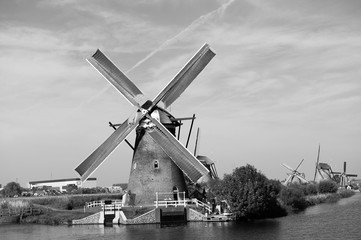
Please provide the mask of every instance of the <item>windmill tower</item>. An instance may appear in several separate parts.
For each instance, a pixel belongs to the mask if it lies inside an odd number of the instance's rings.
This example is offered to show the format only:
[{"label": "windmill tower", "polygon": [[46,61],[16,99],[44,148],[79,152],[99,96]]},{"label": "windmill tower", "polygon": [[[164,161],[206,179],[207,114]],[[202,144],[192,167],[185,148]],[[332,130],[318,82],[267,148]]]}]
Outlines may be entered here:
[{"label": "windmill tower", "polygon": [[347,187],[345,186],[349,185],[350,181],[349,182],[349,177],[356,177],[359,175],[355,174],[350,174],[346,173],[346,164],[348,163],[344,162],[343,171],[344,172],[340,173],[339,177],[340,183],[340,187]]},{"label": "windmill tower", "polygon": [[[152,100],[147,99],[135,84],[127,77],[98,49],[93,56],[86,60],[105,78],[134,106],[137,108],[136,112],[123,122],[105,142],[101,145],[87,158],[74,169],[81,175],[81,181],[85,181],[105,160],[111,153],[132,131],[136,128],[136,137],[128,187],[130,193],[131,205],[137,205],[154,204],[155,197],[157,192],[185,191],[184,174],[193,182],[207,181],[210,177],[208,169],[187,150],[174,136],[177,122],[172,115],[165,110],[178,98],[210,61],[215,55],[207,43],[205,44],[158,95]],[[161,103],[164,108],[157,105]]]},{"label": "windmill tower", "polygon": [[293,169],[287,165],[283,163],[284,164],[280,164],[283,166],[287,169],[291,171],[290,173],[287,173],[288,177],[284,183],[284,185],[287,185],[294,182],[301,183],[309,183],[309,181],[305,179],[305,175],[304,173],[300,173],[298,170],[304,160],[303,158],[301,161],[296,168],[297,169]]}]

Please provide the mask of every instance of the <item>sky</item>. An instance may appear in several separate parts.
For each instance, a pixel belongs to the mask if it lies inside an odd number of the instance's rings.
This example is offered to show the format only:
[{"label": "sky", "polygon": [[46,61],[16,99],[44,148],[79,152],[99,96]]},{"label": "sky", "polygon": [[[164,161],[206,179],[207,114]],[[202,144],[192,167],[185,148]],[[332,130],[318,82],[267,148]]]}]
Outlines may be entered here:
[{"label": "sky", "polygon": [[[196,129],[200,129],[198,153],[213,159],[219,176],[231,173],[234,168],[251,164],[270,179],[285,180],[288,170],[280,165],[284,163],[294,168],[304,159],[299,169],[309,180],[313,179],[318,148],[321,144],[320,161],[328,163],[334,171],[341,171],[346,160],[348,173],[361,174],[361,2],[357,0],[338,1],[334,0],[202,0],[198,1],[176,0],[104,1],[86,0],[33,0],[1,0],[0,8],[0,184],[16,181],[25,187],[29,181],[79,177],[73,169],[96,149],[113,131],[108,122],[121,123],[133,113],[134,109],[85,59],[100,49],[138,86],[149,99],[153,99],[205,42],[217,54],[196,79],[168,110],[176,117],[196,116],[189,146],[190,151],[194,152]],[[115,183],[127,183],[129,175],[132,151],[124,141],[91,177],[97,177],[99,186],[109,186]],[[190,122],[184,122],[180,141],[185,144]],[[134,142],[134,132],[127,140]]]}]

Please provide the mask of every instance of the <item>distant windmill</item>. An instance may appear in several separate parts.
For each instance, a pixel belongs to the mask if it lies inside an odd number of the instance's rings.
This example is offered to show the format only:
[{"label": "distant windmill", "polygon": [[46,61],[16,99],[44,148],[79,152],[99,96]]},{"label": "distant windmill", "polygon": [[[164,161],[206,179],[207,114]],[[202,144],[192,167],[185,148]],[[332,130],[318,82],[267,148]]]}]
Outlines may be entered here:
[{"label": "distant windmill", "polygon": [[297,181],[299,183],[308,183],[309,181],[305,179],[305,175],[304,173],[300,173],[298,170],[300,166],[304,160],[303,158],[301,161],[296,168],[297,169],[293,169],[284,163],[280,164],[286,168],[291,171],[291,173],[287,173],[288,177],[284,183],[284,185],[288,185],[289,184]]},{"label": "distant windmill", "polygon": [[320,146],[319,144],[317,159],[315,169],[314,179],[312,179],[316,182],[319,182],[323,180],[332,180],[334,179],[334,175],[340,173],[334,172],[333,172],[331,167],[329,164],[325,163],[321,163],[319,162],[320,158]]},{"label": "distant windmill", "polygon": [[[175,138],[175,127],[180,125],[175,118],[166,110],[184,91],[205,67],[215,55],[215,54],[206,43],[158,95],[152,100],[147,99],[134,83],[127,77],[98,49],[93,56],[86,60],[100,73],[137,109],[135,113],[118,126],[111,136],[75,169],[81,175],[81,181],[85,181],[105,160],[115,149],[135,128],[136,136],[134,150],[128,186],[128,191],[131,201],[130,205],[147,204],[154,204],[156,192],[170,192],[174,191],[187,192],[184,178],[184,174],[193,182],[204,182],[210,178],[209,170]],[[164,108],[157,105],[161,103]]]},{"label": "distant windmill", "polygon": [[349,177],[356,177],[359,175],[355,174],[350,174],[346,173],[346,162],[344,162],[343,172],[339,175],[340,181],[340,187],[344,187],[348,185],[349,185]]}]

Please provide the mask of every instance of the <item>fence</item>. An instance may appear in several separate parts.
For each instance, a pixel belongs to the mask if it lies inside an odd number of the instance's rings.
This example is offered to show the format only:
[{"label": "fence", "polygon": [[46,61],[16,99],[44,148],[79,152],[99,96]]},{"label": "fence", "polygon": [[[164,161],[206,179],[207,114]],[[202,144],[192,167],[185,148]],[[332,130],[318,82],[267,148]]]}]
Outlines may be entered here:
[{"label": "fence", "polygon": [[102,200],[101,201],[97,201],[87,202],[84,207],[84,212],[85,212],[87,208],[101,207],[103,210],[108,211],[108,209],[115,209],[120,210],[123,206],[123,205],[122,201],[118,200],[113,200],[109,201],[105,200],[106,201]]}]

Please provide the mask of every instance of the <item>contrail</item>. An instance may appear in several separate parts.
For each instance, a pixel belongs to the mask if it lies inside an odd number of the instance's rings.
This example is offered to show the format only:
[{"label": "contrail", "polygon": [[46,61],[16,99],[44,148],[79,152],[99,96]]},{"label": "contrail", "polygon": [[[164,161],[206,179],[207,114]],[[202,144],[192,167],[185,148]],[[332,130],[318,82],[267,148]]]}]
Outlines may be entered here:
[{"label": "contrail", "polygon": [[131,68],[127,71],[127,73],[131,71],[153,56],[153,55],[176,42],[186,35],[186,34],[207,22],[211,19],[216,16],[221,16],[223,15],[225,11],[234,0],[230,0],[219,7],[219,8],[199,17],[199,18],[194,21],[187,27],[175,36],[172,38],[167,40],[161,45],[157,48],[151,52],[144,58],[137,63]]},{"label": "contrail", "polygon": [[[206,14],[201,16],[195,20],[187,27],[176,35],[170,39],[167,40],[157,48],[155,49],[151,52],[145,57],[139,61],[132,67],[125,72],[126,74],[130,72],[139,66],[153,56],[153,55],[167,47],[175,43],[181,39],[185,36],[190,32],[209,21],[213,18],[216,17],[222,17],[225,11],[234,1],[235,0],[231,0],[223,4],[218,8]],[[81,104],[80,105],[77,109],[82,107],[82,106],[91,102],[95,99],[104,94],[104,93],[112,86],[108,85],[100,91],[95,95],[90,98],[86,101]]]}]

